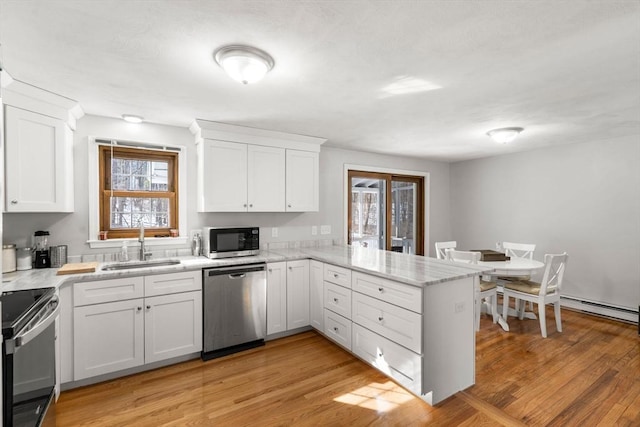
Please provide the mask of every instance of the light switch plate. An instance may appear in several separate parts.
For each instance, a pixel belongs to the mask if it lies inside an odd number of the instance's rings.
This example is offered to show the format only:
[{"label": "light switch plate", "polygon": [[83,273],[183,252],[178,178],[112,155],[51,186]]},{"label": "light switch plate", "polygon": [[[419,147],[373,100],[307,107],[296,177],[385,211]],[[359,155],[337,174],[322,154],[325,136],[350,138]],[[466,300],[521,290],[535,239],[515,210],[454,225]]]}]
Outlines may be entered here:
[{"label": "light switch plate", "polygon": [[324,235],[331,234],[331,226],[329,225],[322,225],[321,228],[321,234]]},{"label": "light switch plate", "polygon": [[272,237],[277,238],[278,236],[278,228],[276,227],[272,227],[272,234],[271,232]]},{"label": "light switch plate", "polygon": [[313,235],[317,235],[318,233],[317,225],[316,227],[315,225],[311,227],[311,234]]}]

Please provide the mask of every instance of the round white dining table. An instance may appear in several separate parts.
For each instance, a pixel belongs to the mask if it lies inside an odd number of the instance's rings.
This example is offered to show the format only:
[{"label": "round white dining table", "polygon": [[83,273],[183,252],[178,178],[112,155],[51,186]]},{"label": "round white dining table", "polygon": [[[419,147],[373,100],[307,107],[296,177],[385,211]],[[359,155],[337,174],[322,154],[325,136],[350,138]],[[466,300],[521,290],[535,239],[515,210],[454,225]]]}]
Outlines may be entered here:
[{"label": "round white dining table", "polygon": [[[491,276],[492,280],[496,280],[499,277],[522,277],[529,276],[535,271],[544,267],[545,264],[539,261],[522,258],[514,258],[506,261],[479,261],[477,265],[485,267],[492,268],[492,271],[483,273],[486,276]],[[509,327],[507,321],[499,314],[498,321],[499,325],[506,331],[509,331]],[[527,318],[533,319],[537,318],[535,314],[530,312],[525,312],[524,316]],[[514,309],[509,308],[509,315],[516,316],[517,314]]]}]

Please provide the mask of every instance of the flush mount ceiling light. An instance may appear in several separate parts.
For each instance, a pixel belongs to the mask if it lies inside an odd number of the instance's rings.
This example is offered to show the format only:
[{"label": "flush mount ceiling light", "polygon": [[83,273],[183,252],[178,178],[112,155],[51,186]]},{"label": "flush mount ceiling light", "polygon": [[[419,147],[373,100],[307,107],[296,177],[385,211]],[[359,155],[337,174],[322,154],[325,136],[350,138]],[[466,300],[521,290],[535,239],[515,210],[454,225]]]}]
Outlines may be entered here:
[{"label": "flush mount ceiling light", "polygon": [[501,128],[488,131],[487,134],[489,136],[497,143],[506,144],[512,142],[524,129],[520,127],[510,127],[506,128]]},{"label": "flush mount ceiling light", "polygon": [[241,45],[230,45],[219,48],[213,55],[216,61],[225,71],[231,78],[244,84],[254,83],[262,79],[274,66],[274,60],[269,54],[259,49],[253,47]]},{"label": "flush mount ceiling light", "polygon": [[123,114],[122,116],[123,120],[124,120],[130,123],[140,123],[143,121],[143,117],[135,115]]}]

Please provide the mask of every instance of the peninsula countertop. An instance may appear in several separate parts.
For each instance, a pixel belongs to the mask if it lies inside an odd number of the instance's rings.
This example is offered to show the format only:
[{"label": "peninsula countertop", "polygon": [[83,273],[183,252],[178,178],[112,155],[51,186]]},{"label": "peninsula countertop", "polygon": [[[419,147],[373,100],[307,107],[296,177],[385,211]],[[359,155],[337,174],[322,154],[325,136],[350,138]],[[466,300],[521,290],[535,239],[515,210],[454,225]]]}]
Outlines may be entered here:
[{"label": "peninsula countertop", "polygon": [[366,248],[345,246],[326,246],[314,248],[276,249],[261,252],[256,256],[213,260],[205,257],[172,257],[181,260],[180,264],[158,267],[138,268],[134,270],[104,271],[102,267],[110,263],[100,263],[95,272],[56,276],[57,269],[35,269],[3,274],[2,291],[7,291],[48,287],[59,287],[66,283],[111,279],[115,278],[170,273],[208,268],[266,262],[274,262],[304,259],[311,259],[339,266],[420,287],[452,280],[479,275],[490,270],[485,267],[455,263],[448,261],[427,257]]}]

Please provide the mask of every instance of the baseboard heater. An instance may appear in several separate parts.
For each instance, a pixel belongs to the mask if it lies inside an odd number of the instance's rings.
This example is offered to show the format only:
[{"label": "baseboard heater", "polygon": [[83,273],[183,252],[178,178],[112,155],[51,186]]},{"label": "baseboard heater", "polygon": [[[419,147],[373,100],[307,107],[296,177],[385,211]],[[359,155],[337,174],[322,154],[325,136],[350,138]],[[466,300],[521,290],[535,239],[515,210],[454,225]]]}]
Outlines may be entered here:
[{"label": "baseboard heater", "polygon": [[640,335],[640,305],[637,311],[629,308],[606,304],[568,296],[561,296],[561,302],[562,306],[579,310],[595,314],[614,318],[638,324],[638,332]]}]

